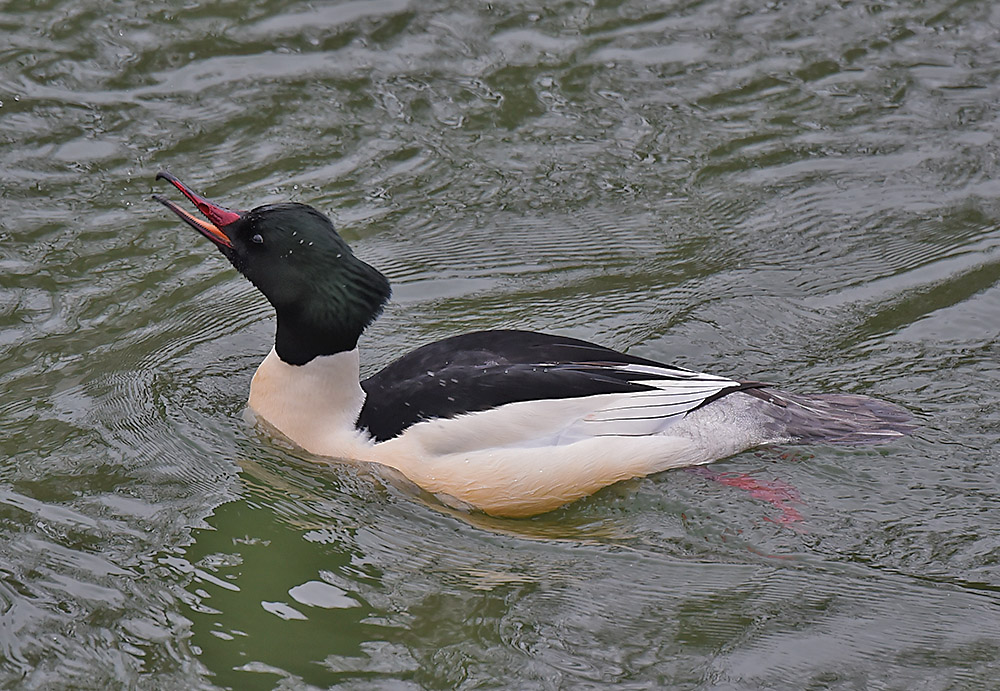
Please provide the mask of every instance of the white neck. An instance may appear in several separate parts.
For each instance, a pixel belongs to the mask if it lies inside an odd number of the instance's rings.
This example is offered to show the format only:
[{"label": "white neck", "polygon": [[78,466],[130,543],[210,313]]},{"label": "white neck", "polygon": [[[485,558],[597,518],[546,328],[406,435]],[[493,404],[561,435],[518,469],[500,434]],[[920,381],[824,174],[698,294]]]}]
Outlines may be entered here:
[{"label": "white neck", "polygon": [[355,424],[366,397],[359,381],[359,354],[357,348],[352,351],[317,357],[304,365],[290,365],[281,360],[273,348],[257,370],[251,383],[249,405],[255,414],[305,450],[314,454],[343,458],[364,459],[372,442],[356,430]]}]

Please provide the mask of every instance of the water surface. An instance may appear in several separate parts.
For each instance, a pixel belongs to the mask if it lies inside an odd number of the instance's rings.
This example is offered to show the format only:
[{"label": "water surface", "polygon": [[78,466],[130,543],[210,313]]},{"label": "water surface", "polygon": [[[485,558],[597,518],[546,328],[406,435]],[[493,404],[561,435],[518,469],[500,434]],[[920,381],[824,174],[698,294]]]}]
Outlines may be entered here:
[{"label": "water surface", "polygon": [[[980,689],[993,685],[1000,669],[1000,472],[998,468],[1000,287],[998,135],[1000,10],[988,3],[667,2],[513,3],[406,2],[102,3],[9,2],[0,11],[0,451],[0,684],[12,688],[375,688]],[[478,328],[530,328],[580,337],[687,367],[809,391],[848,391],[884,397],[914,410],[922,425],[914,437],[877,449],[798,447],[744,453],[698,472],[680,471],[623,484],[546,516],[514,522],[457,514],[356,467],[321,467],[247,424],[242,416],[250,376],[272,341],[274,321],[266,302],[202,239],[149,199],[161,167],[235,209],[291,199],[328,211],[359,254],[393,279],[395,301],[362,341],[366,373],[426,341]]]}]

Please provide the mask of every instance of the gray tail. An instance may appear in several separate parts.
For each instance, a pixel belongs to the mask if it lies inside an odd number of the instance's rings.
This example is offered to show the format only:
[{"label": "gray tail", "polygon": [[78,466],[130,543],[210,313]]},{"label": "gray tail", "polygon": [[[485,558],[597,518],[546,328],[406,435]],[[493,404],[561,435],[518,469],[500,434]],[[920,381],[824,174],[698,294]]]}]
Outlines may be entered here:
[{"label": "gray tail", "polygon": [[779,438],[798,443],[855,444],[875,444],[888,442],[910,433],[915,429],[912,415],[900,406],[866,396],[847,394],[796,394],[772,388],[746,388],[743,392],[771,404],[761,408],[769,421],[764,423],[767,430]]}]

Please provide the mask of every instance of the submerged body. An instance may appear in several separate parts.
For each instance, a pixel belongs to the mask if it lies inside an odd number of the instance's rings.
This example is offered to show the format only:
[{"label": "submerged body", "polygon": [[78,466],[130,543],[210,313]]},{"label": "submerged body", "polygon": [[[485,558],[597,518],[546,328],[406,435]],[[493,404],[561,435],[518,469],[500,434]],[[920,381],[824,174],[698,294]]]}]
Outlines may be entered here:
[{"label": "submerged body", "polygon": [[462,335],[419,348],[363,382],[359,378],[358,338],[389,298],[388,282],[379,272],[355,257],[324,216],[304,205],[273,205],[240,213],[209,203],[168,174],[161,174],[196,204],[211,222],[201,221],[163,198],[157,198],[209,239],[270,300],[279,317],[275,345],[252,378],[249,402],[252,412],[294,443],[316,456],[377,463],[396,470],[418,486],[452,504],[457,502],[499,516],[528,516],[549,511],[619,481],[679,467],[707,463],[760,445],[784,442],[878,443],[910,431],[905,410],[864,396],[833,394],[804,396],[654,362],[575,339],[523,331],[488,331]]},{"label": "submerged body", "polygon": [[[809,431],[826,425],[821,439],[833,443],[877,442],[900,436],[902,423],[906,413],[863,396],[841,396],[835,406],[820,396],[807,408],[796,397],[756,384],[750,385],[675,368],[616,363],[586,363],[589,368],[642,376],[635,391],[568,397],[519,400],[451,416],[434,416],[411,423],[381,442],[357,424],[367,403],[366,391],[359,379],[359,353],[355,350],[316,358],[304,366],[287,365],[273,349],[257,370],[251,384],[249,406],[258,417],[309,453],[334,458],[377,463],[392,468],[450,505],[455,500],[495,516],[522,517],[550,511],[614,483],[675,468],[707,463],[764,444],[808,440]],[[432,371],[408,370],[431,391],[445,382]],[[480,332],[483,341],[514,332]],[[406,367],[405,358],[389,367]]]},{"label": "submerged body", "polygon": [[494,515],[527,516],[549,511],[613,483],[673,468],[708,462],[769,441],[761,428],[748,423],[712,433],[714,422],[752,417],[731,399],[688,414],[659,434],[632,436],[593,434],[581,429],[593,415],[626,404],[636,394],[606,394],[582,398],[523,401],[449,418],[436,418],[415,423],[399,435],[379,443],[353,425],[366,397],[358,381],[358,351],[322,357],[297,370],[271,351],[252,379],[249,404],[254,413],[310,454],[348,460],[375,462],[396,469],[416,485],[448,502],[451,498]]}]

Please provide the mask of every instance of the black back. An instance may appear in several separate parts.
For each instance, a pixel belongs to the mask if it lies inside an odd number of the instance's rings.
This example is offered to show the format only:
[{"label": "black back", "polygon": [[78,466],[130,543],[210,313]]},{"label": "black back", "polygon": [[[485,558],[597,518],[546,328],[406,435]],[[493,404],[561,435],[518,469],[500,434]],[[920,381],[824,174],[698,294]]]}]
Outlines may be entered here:
[{"label": "black back", "polygon": [[645,391],[654,388],[634,380],[655,378],[647,373],[639,374],[608,367],[613,365],[634,364],[684,372],[680,369],[572,338],[517,330],[496,330],[467,333],[423,346],[402,357],[361,383],[367,397],[357,423],[358,428],[367,430],[377,442],[390,439],[418,421],[490,409],[504,404],[529,400],[570,398],[601,394]]}]

